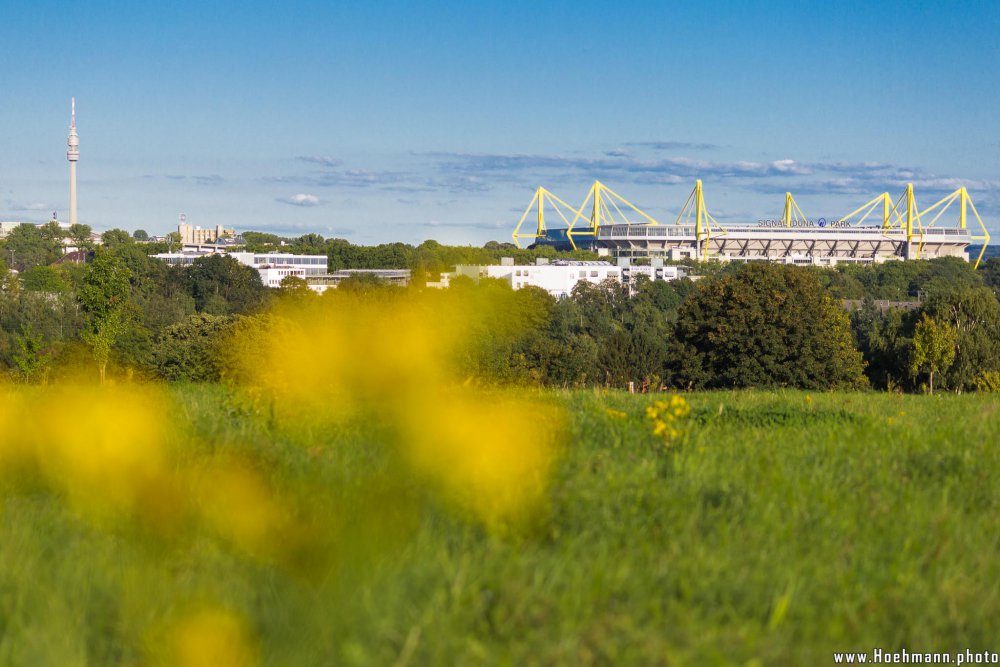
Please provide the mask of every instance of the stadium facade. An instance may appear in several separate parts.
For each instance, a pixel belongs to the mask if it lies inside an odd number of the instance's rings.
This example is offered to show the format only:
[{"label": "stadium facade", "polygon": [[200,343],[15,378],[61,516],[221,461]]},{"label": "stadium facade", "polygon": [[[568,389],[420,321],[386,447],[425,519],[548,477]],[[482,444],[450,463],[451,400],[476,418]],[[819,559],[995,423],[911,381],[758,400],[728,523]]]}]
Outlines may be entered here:
[{"label": "stadium facade", "polygon": [[[886,192],[845,216],[832,220],[806,218],[790,193],[786,193],[784,215],[779,219],[722,225],[707,211],[701,180],[697,181],[674,224],[661,224],[600,182],[595,182],[581,206],[576,209],[543,188],[539,188],[514,231],[513,238],[518,245],[530,237],[533,246],[550,245],[560,249],[590,249],[603,256],[618,258],[660,258],[670,260],[768,261],[804,265],[834,265],[840,263],[876,263],[890,260],[925,259],[952,256],[969,260],[968,247],[973,241],[988,245],[989,234],[964,186],[923,210],[918,208],[911,184],[895,202]],[[537,222],[534,233],[520,231],[533,213]],[[551,228],[549,223],[555,219],[563,223]],[[973,259],[978,266],[983,252]]]}]

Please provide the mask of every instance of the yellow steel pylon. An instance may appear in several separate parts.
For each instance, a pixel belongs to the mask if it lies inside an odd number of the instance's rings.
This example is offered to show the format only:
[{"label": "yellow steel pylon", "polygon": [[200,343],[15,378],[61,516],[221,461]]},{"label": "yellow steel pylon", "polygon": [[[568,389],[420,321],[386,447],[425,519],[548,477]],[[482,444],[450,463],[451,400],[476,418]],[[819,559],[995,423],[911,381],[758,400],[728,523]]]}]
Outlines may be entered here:
[{"label": "yellow steel pylon", "polygon": [[[599,227],[603,225],[622,224],[640,224],[659,225],[657,221],[620,195],[599,181],[595,181],[578,210],[578,217],[587,220],[587,231],[574,231],[572,224],[567,234],[574,248],[573,236],[597,236]],[[639,216],[640,220],[632,221],[623,209],[632,211]],[[588,221],[583,215],[583,211],[587,209],[590,203],[590,218]]]},{"label": "yellow steel pylon", "polygon": [[697,179],[695,187],[688,196],[674,224],[691,224],[691,218],[694,217],[695,233],[698,258],[702,260],[708,259],[705,251],[711,238],[713,225],[723,234],[727,234],[727,230],[710,214],[704,200],[702,181]]},{"label": "yellow steel pylon", "polygon": [[[546,231],[545,212],[546,203],[550,205],[568,227],[572,227],[577,218],[583,218],[579,211],[543,187],[539,187],[532,198],[519,221],[512,235],[516,245],[520,248],[520,238],[540,238],[544,236]],[[521,229],[533,208],[536,208],[537,225],[535,233],[521,233]],[[564,210],[570,214],[569,218],[564,214]]]},{"label": "yellow steel pylon", "polygon": [[975,263],[974,268],[978,268],[990,239],[989,234],[964,185],[953,192],[927,208],[917,216],[928,216],[931,212],[940,207],[939,211],[927,225],[928,228],[932,227],[950,206],[953,202],[959,201],[959,229],[967,229],[967,213],[970,208],[982,231],[982,235],[970,235],[971,240],[982,241],[982,249]]},{"label": "yellow steel pylon", "polygon": [[785,206],[783,214],[783,224],[787,227],[791,227],[793,223],[806,222],[807,218],[792,196],[791,192],[786,192]]}]

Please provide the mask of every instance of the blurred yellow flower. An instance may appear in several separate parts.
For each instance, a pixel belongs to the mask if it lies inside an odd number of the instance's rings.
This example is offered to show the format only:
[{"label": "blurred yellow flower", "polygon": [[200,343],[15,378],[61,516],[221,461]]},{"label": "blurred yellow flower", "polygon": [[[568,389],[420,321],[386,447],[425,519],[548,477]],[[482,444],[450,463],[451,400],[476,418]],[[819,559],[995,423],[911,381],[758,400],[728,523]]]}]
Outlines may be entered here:
[{"label": "blurred yellow flower", "polygon": [[546,483],[555,457],[556,437],[561,427],[561,415],[555,410],[506,397],[479,396],[467,394],[444,394],[436,401],[426,401],[405,414],[405,447],[414,468],[435,482],[447,496],[456,501],[491,529],[500,530],[526,519],[544,509]]},{"label": "blurred yellow flower", "polygon": [[646,416],[651,425],[653,434],[662,440],[667,447],[675,446],[688,434],[687,419],[690,413],[690,407],[684,398],[676,394],[665,400],[658,400],[646,408]]},{"label": "blurred yellow flower", "polygon": [[206,609],[192,614],[180,620],[172,629],[167,664],[183,667],[249,667],[258,663],[256,647],[244,622],[232,612],[219,609]]},{"label": "blurred yellow flower", "polygon": [[[463,300],[458,293],[386,295],[384,301],[345,293],[332,293],[281,312],[271,325],[281,329],[265,340],[260,355],[246,355],[243,374],[269,394],[278,427],[293,432],[321,432],[320,425],[342,427],[352,419],[377,419],[391,438],[394,433],[406,461],[448,497],[490,528],[499,528],[535,512],[541,505],[553,457],[555,435],[562,425],[554,411],[515,397],[484,393],[458,374],[462,360],[475,353],[469,338],[470,324],[483,318],[491,303]],[[254,535],[249,527],[275,519],[268,512],[239,530],[240,521],[228,527],[235,539],[252,548],[263,538]],[[262,342],[255,331],[246,331],[255,346]],[[250,344],[235,342],[237,350]]]},{"label": "blurred yellow flower", "polygon": [[172,474],[166,462],[166,441],[171,430],[165,420],[170,403],[163,393],[150,388],[105,386],[100,388],[64,386],[40,388],[5,397],[3,415],[0,420],[3,437],[0,446],[0,466],[7,468],[30,465],[38,469],[48,483],[66,493],[71,502],[80,509],[102,513],[112,512],[143,514],[147,509],[164,517],[177,505],[169,496],[173,493]]},{"label": "blurred yellow flower", "polygon": [[282,546],[280,531],[290,522],[289,516],[277,502],[273,494],[260,476],[236,463],[230,462],[223,466],[216,466],[207,470],[198,480],[196,494],[203,519],[219,534],[258,558],[267,559],[273,556]]}]

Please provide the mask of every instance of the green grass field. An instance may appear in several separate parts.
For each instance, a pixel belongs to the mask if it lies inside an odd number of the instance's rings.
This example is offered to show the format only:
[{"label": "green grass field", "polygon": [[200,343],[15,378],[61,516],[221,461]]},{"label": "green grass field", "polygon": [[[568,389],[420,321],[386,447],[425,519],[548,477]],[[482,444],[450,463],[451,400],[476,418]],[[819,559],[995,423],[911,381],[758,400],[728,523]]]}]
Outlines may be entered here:
[{"label": "green grass field", "polygon": [[[252,517],[227,534],[159,509],[152,519],[125,518],[81,507],[31,470],[5,476],[0,538],[0,665],[214,664],[309,665],[651,664],[832,665],[832,651],[869,650],[953,651],[1000,650],[1000,401],[985,395],[918,396],[752,392],[690,394],[690,434],[684,443],[669,450],[653,436],[644,410],[656,397],[586,391],[538,393],[534,400],[564,406],[569,421],[548,486],[546,506],[508,530],[489,530],[401,463],[377,417],[331,428],[278,426],[267,409],[227,388],[177,387],[170,422],[184,425],[168,465],[216,472],[230,465],[253,471],[282,505],[303,519],[297,531],[254,534]],[[233,512],[254,493],[245,489],[231,498]],[[199,484],[232,489],[211,472]]]}]

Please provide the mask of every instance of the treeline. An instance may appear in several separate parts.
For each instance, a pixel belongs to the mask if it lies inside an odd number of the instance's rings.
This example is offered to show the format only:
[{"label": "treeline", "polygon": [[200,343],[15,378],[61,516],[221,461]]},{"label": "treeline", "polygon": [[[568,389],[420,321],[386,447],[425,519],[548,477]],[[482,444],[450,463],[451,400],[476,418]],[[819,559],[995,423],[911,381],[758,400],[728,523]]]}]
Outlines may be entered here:
[{"label": "treeline", "polygon": [[[569,298],[557,300],[538,288],[513,290],[502,280],[455,278],[449,291],[398,288],[372,281],[353,281],[320,297],[293,280],[273,295],[278,314],[288,305],[309,306],[312,311],[349,319],[357,302],[380,304],[389,313],[399,304],[420,298],[430,318],[454,311],[456,299],[464,315],[461,322],[441,324],[444,329],[461,328],[466,340],[455,363],[470,381],[562,387],[604,386],[649,391],[667,387],[689,390],[752,387],[792,387],[818,390],[868,388],[915,391],[934,388],[961,391],[1000,389],[1000,307],[995,288],[1000,259],[977,273],[970,265],[937,259],[910,269],[915,292],[929,295],[923,300],[904,299],[895,307],[883,307],[869,297],[851,313],[824,283],[837,278],[829,271],[760,263],[720,267],[716,275],[696,281],[685,279],[671,282],[640,280],[632,289],[610,280],[599,285],[580,283]],[[226,352],[216,353],[221,327],[261,329],[266,339],[271,316],[226,321],[202,316],[172,328],[160,341],[168,379],[204,380],[225,375]],[[888,285],[895,268],[868,267],[873,284]],[[945,289],[939,278],[960,271],[952,289]],[[400,331],[400,345],[406,345],[406,331]]]},{"label": "treeline", "polygon": [[[614,282],[577,285],[571,297],[558,301],[539,289],[512,290],[503,281],[455,279],[447,293],[425,289],[418,279],[409,289],[353,279],[319,297],[294,278],[278,291],[263,287],[257,272],[225,256],[205,256],[186,268],[170,266],[146,256],[150,249],[123,232],[90,253],[86,263],[24,266],[17,276],[0,265],[0,366],[11,380],[38,382],[101,373],[173,381],[218,381],[225,376],[224,346],[232,330],[259,327],[265,335],[266,313],[289,303],[323,303],[334,309],[350,307],[339,301],[345,294],[392,303],[393,299],[464,299],[471,305],[461,371],[477,381],[568,387],[590,386],[633,387],[640,391],[660,388],[797,387],[808,388],[867,387],[913,391],[933,388],[960,391],[997,389],[1000,384],[1000,258],[989,259],[977,270],[955,258],[821,269],[762,264],[699,264],[700,280],[640,281],[630,289]],[[301,245],[279,247],[288,252],[324,252],[352,268],[491,262],[511,254],[503,244],[489,244],[482,249],[446,247],[430,241],[415,247],[397,244],[364,248],[334,239],[300,237]],[[848,312],[844,299],[858,300],[860,307]]]},{"label": "treeline", "polygon": [[[515,302],[509,312],[522,312],[520,332],[497,342],[489,327],[482,327],[479,348],[482,361],[469,372],[477,376],[552,386],[633,386],[637,391],[661,388],[700,389],[759,387],[789,387],[811,389],[860,388],[913,391],[944,389],[954,391],[1000,391],[1000,258],[989,259],[977,272],[970,264],[954,257],[930,260],[822,269],[760,263],[701,266],[713,274],[694,282],[688,279],[669,282],[640,281],[632,290],[610,281],[599,285],[579,284],[568,299],[556,301],[540,290],[524,289],[505,297]],[[477,288],[459,283],[456,288],[505,292],[506,285],[483,280]],[[848,311],[844,298],[860,299],[860,307]]]},{"label": "treeline", "polygon": [[[0,240],[0,271],[5,271],[10,268],[30,276],[33,269],[44,267],[65,260],[64,251],[70,246],[85,254],[93,251],[95,246],[94,234],[90,225],[76,224],[64,229],[57,222],[53,221],[41,226],[29,224],[18,225],[4,238]],[[112,229],[100,234],[100,243],[109,248],[114,248],[121,245],[147,241],[149,237],[148,233],[140,229],[132,233],[119,229]],[[151,244],[143,247],[148,254],[165,251],[168,244]]]},{"label": "treeline", "polygon": [[551,246],[543,246],[533,249],[520,249],[512,243],[489,242],[481,247],[444,245],[430,239],[416,246],[400,242],[368,246],[355,245],[343,239],[333,238],[327,239],[318,234],[309,234],[294,238],[286,238],[271,234],[256,232],[246,232],[242,235],[248,252],[287,252],[297,254],[327,255],[330,272],[346,268],[367,269],[410,269],[420,278],[426,272],[434,276],[453,269],[458,264],[480,265],[499,264],[501,257],[511,257],[518,263],[534,263],[537,258],[593,260],[599,259],[596,253],[583,250],[568,252],[555,251]]},{"label": "treeline", "polygon": [[146,246],[130,242],[102,246],[88,256],[88,262],[33,266],[18,275],[0,266],[0,366],[11,378],[32,383],[71,377],[90,377],[110,363],[113,373],[145,377],[163,377],[158,370],[159,346],[165,331],[194,317],[219,317],[244,316],[263,311],[271,302],[272,292],[262,285],[258,272],[220,254],[197,259],[192,267],[173,267],[146,255]]},{"label": "treeline", "polygon": [[[42,226],[20,225],[0,242],[0,375],[32,383],[93,372],[94,363],[118,373],[167,379],[214,379],[219,373],[176,371],[177,340],[209,335],[217,342],[216,329],[267,309],[275,297],[275,291],[264,287],[256,271],[222,255],[200,258],[187,268],[170,266],[148,256],[169,249],[165,243],[147,243],[148,234],[114,229],[101,234],[101,246],[95,246],[90,227],[78,224],[67,230],[54,223]],[[536,257],[595,258],[591,253],[558,253],[549,248],[534,251],[518,250],[511,244],[490,243],[482,248],[445,246],[430,240],[416,247],[398,243],[367,247],[313,235],[290,239],[250,234],[251,250],[328,255],[332,268],[413,268],[416,284],[457,263],[498,263],[501,256],[516,256],[519,261],[533,262]],[[113,282],[124,275],[128,289],[115,291]],[[66,242],[81,250],[73,255],[64,255]],[[99,305],[100,298],[115,308]]]}]

